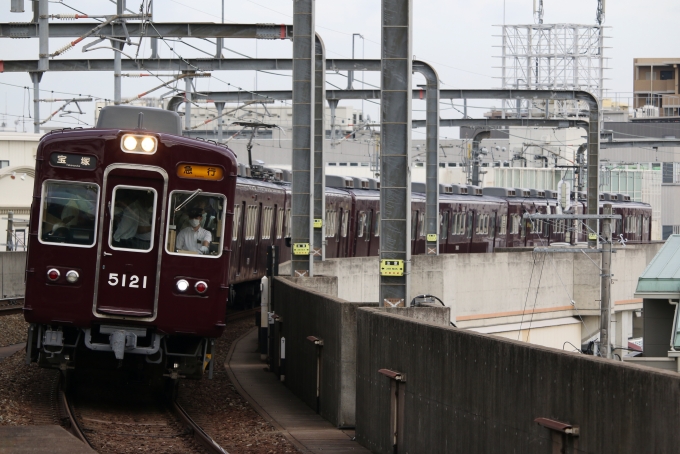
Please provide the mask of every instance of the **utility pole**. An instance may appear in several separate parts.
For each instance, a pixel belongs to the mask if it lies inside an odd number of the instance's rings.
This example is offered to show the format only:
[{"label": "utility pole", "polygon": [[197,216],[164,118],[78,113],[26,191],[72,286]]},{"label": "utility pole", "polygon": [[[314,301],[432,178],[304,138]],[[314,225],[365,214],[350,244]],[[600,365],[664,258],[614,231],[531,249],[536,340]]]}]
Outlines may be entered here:
[{"label": "utility pole", "polygon": [[[610,342],[611,318],[611,280],[612,276],[611,271],[612,240],[611,236],[611,219],[606,217],[602,221],[602,233],[603,241],[601,280],[601,313],[600,336],[600,356],[610,359],[612,359]],[[603,216],[612,215],[612,204],[604,204],[603,211]]]}]

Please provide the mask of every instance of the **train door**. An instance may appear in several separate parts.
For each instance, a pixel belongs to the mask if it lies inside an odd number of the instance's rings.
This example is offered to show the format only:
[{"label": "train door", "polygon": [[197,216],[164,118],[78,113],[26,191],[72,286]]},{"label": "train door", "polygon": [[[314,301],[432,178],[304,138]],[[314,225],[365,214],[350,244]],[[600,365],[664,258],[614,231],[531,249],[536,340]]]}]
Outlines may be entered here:
[{"label": "train door", "polygon": [[95,276],[94,315],[102,317],[138,317],[147,320],[156,318],[162,247],[166,204],[167,173],[156,170],[143,170],[129,166],[114,166],[108,168],[104,176],[104,191],[100,213],[97,270]]}]

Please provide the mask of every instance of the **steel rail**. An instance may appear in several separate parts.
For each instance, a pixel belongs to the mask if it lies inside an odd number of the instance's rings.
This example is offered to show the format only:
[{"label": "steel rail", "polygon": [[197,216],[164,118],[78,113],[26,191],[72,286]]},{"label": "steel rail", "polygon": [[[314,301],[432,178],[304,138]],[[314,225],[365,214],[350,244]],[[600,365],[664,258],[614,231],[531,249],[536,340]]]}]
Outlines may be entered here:
[{"label": "steel rail", "polygon": [[0,317],[3,316],[9,315],[18,314],[23,312],[23,304],[22,306],[18,306],[0,307]]},{"label": "steel rail", "polygon": [[85,436],[75,417],[70,401],[67,394],[63,389],[63,375],[60,371],[59,388],[59,402],[66,417],[68,418],[69,426],[67,430],[84,443],[94,450],[95,448]]},{"label": "steel rail", "polygon": [[185,425],[191,429],[194,439],[211,454],[229,454],[222,447],[203,431],[202,429],[174,399],[171,407],[172,407],[173,412]]}]

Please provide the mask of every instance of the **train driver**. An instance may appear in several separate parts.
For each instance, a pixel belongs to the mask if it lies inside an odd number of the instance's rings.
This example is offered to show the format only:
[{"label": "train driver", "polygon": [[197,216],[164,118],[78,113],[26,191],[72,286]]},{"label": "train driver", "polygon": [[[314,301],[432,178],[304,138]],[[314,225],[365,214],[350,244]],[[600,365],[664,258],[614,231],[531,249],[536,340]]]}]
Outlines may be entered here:
[{"label": "train driver", "polygon": [[200,208],[192,208],[188,214],[190,225],[181,230],[177,236],[176,247],[177,251],[186,251],[197,252],[204,255],[209,254],[209,246],[212,239],[211,233],[207,230],[201,227],[201,223],[204,211]]}]

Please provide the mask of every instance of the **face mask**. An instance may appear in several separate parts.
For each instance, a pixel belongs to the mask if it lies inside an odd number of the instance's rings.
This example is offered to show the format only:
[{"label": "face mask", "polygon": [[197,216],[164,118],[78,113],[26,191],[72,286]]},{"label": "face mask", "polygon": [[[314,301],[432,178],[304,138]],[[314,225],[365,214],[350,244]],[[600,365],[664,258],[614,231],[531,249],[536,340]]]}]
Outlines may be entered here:
[{"label": "face mask", "polygon": [[196,227],[200,225],[200,220],[198,219],[190,219],[190,224],[192,227]]}]

